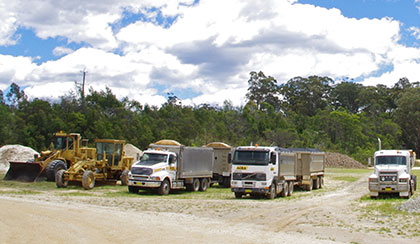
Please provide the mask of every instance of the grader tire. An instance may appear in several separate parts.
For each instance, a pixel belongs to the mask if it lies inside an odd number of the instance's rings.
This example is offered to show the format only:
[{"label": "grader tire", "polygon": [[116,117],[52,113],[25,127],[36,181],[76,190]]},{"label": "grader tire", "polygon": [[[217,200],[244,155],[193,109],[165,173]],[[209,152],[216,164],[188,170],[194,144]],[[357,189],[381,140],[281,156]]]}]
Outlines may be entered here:
[{"label": "grader tire", "polygon": [[68,181],[63,179],[63,174],[64,176],[65,171],[64,169],[60,169],[59,172],[58,170],[55,177],[56,185],[58,188],[63,188],[67,187],[68,183]]},{"label": "grader tire", "polygon": [[121,185],[124,186],[128,185],[128,176],[129,170],[124,170],[121,175]]},{"label": "grader tire", "polygon": [[93,172],[89,170],[86,170],[83,175],[82,180],[82,187],[83,185],[84,189],[89,190],[93,189],[95,185],[95,177]]},{"label": "grader tire", "polygon": [[50,162],[46,168],[46,173],[47,181],[55,181],[55,177],[57,172],[61,169],[62,169],[66,170],[67,168],[65,163],[61,160],[52,160],[54,161]]}]

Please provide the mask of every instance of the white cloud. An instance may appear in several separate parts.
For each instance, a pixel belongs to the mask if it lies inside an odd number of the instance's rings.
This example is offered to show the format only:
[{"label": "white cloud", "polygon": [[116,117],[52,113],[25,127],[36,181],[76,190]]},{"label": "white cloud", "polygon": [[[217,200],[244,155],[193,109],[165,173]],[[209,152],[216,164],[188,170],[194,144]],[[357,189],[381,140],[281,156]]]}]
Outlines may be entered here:
[{"label": "white cloud", "polygon": [[[344,17],[338,9],[329,9],[300,4],[295,0],[229,0],[202,0],[193,6],[193,0],[168,1],[164,0],[122,0],[117,2],[110,0],[95,1],[35,0],[25,2],[25,8],[21,8],[22,2],[12,6],[0,3],[0,15],[5,21],[0,30],[0,45],[12,43],[14,31],[19,27],[31,28],[40,38],[63,37],[69,42],[86,43],[91,47],[73,51],[65,46],[55,47],[53,54],[62,58],[36,65],[31,58],[0,56],[0,85],[12,80],[28,87],[28,94],[35,96],[62,95],[66,93],[65,89],[81,78],[80,70],[88,70],[87,83],[97,89],[103,89],[107,85],[119,97],[127,96],[143,103],[158,105],[166,101],[163,92],[177,90],[192,91],[199,96],[185,99],[184,104],[216,103],[222,104],[224,100],[230,100],[236,105],[243,104],[250,71],[261,71],[283,83],[295,76],[324,75],[334,78],[346,76],[351,78],[366,77],[365,84],[393,84],[402,76],[414,81],[419,78],[418,58],[420,54],[418,48],[408,48],[398,44],[401,22],[390,18],[374,19],[358,19]],[[127,26],[122,21],[126,12],[143,16]],[[394,66],[393,70],[374,76],[385,66]],[[410,31],[419,37],[420,30],[413,26]],[[172,24],[168,23],[168,19],[176,19]],[[61,82],[68,85],[57,86]]]}]

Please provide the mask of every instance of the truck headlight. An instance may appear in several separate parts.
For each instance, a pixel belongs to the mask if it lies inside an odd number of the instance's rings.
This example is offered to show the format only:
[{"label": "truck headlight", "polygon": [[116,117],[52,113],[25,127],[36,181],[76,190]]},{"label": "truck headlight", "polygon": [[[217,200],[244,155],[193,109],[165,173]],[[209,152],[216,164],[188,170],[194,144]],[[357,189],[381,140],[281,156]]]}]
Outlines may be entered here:
[{"label": "truck headlight", "polygon": [[160,181],[160,177],[158,176],[151,176],[150,179],[153,180]]},{"label": "truck headlight", "polygon": [[376,182],[374,183],[378,182],[378,178],[369,178],[369,182]]}]

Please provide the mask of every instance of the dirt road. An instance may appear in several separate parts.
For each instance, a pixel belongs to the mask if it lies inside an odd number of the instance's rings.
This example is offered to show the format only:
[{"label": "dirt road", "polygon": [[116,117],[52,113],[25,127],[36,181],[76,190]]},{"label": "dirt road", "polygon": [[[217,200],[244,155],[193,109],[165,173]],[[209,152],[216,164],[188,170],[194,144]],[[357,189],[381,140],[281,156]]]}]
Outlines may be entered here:
[{"label": "dirt road", "polygon": [[158,196],[149,198],[131,197],[118,198],[86,196],[63,196],[45,193],[32,195],[4,194],[0,196],[0,243],[121,243],[125,242],[133,243],[291,243],[397,243],[420,240],[365,231],[376,223],[363,219],[357,210],[360,204],[357,200],[366,193],[367,176],[355,182],[349,183],[343,188],[334,188],[327,183],[326,188],[331,189],[308,192],[292,199],[279,198],[275,200],[233,199],[167,199],[163,200]]}]

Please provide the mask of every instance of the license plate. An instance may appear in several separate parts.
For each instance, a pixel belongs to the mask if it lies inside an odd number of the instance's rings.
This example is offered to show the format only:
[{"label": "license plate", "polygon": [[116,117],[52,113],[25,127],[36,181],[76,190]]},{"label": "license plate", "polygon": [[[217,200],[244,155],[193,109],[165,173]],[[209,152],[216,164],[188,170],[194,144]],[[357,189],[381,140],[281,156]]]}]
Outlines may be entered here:
[{"label": "license plate", "polygon": [[247,193],[251,193],[253,191],[250,189],[246,189],[245,192]]},{"label": "license plate", "polygon": [[392,188],[388,187],[384,189],[386,190],[384,191],[392,191]]}]

